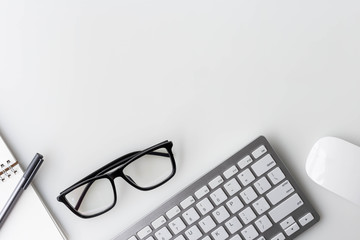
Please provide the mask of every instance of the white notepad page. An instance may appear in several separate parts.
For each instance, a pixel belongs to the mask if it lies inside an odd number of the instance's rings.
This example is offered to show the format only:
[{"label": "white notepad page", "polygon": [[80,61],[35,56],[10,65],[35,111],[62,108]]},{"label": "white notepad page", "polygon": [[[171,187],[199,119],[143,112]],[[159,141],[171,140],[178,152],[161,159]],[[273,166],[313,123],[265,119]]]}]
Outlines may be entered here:
[{"label": "white notepad page", "polygon": [[[32,186],[30,185],[23,193],[7,218],[0,230],[0,240],[7,240],[42,239],[61,240],[66,239],[64,235],[55,221],[48,211],[36,192]],[[3,140],[0,135],[0,212],[23,175],[23,171],[22,171]],[[9,164],[14,166],[11,169]],[[15,175],[14,171],[18,171]]]}]

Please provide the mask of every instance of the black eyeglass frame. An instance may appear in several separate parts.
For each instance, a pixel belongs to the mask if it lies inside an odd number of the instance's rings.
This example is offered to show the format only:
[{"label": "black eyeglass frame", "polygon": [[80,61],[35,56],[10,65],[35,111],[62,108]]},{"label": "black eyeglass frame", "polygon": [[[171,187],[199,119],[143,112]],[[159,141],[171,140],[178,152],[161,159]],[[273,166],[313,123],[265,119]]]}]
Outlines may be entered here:
[{"label": "black eyeglass frame", "polygon": [[[171,179],[175,175],[176,171],[176,164],[175,159],[173,155],[172,150],[173,143],[170,141],[165,141],[160,143],[146,149],[142,151],[137,151],[129,153],[118,158],[107,164],[83,178],[60,193],[57,199],[60,202],[64,203],[73,213],[82,218],[90,218],[98,216],[108,211],[113,208],[116,204],[117,200],[117,194],[114,179],[118,177],[122,177],[129,184],[137,189],[144,191],[148,191],[156,188],[162,185]],[[110,182],[113,189],[114,196],[114,200],[112,204],[107,208],[95,214],[87,215],[82,214],[73,207],[67,200],[65,196],[72,191],[80,186],[87,184],[90,184],[95,181],[103,178],[108,179]],[[138,159],[147,154],[160,156],[169,157],[171,162],[172,167],[172,171],[169,176],[159,183],[152,186],[146,187],[142,187],[138,185],[128,176],[122,171],[131,163]],[[165,148],[167,151],[167,153],[153,152],[161,148]],[[84,190],[84,196],[87,190],[88,189]]]}]

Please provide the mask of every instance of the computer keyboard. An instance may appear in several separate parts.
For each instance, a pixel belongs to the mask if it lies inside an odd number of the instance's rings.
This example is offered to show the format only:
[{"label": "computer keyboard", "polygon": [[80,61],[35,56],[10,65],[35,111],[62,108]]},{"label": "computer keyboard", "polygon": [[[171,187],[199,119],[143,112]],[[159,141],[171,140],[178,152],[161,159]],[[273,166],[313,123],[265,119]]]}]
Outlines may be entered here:
[{"label": "computer keyboard", "polygon": [[283,163],[274,151],[265,137],[260,136],[245,147],[171,198],[151,213],[115,238],[115,240],[222,240],[285,240],[292,239],[299,235],[319,221],[320,217],[303,193]]}]

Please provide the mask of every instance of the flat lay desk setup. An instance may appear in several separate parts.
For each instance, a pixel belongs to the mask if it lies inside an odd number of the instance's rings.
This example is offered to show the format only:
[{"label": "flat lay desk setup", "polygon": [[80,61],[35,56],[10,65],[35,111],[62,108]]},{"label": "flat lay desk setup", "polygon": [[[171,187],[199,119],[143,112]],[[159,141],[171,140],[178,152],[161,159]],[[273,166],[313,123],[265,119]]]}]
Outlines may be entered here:
[{"label": "flat lay desk setup", "polygon": [[[356,1],[278,1],[180,1],[36,1],[0,1],[0,134],[24,171],[36,152],[40,152],[45,160],[31,183],[53,218],[54,232],[63,232],[69,240],[85,239],[156,240],[162,239],[247,240],[297,239],[301,240],[356,239],[360,237],[358,222],[360,211],[356,173],[360,171],[357,155],[360,144],[359,78],[360,3]],[[17,209],[32,208],[21,203],[28,193],[26,189],[4,223],[14,224],[10,216]],[[34,214],[34,222],[41,217]]]}]

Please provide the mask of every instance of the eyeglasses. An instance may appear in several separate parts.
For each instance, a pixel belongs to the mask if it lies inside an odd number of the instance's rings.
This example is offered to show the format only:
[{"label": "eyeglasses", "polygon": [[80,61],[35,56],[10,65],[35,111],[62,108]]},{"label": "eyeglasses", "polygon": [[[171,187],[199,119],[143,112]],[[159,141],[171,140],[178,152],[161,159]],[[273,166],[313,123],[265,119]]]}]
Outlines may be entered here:
[{"label": "eyeglasses", "polygon": [[151,190],[163,184],[173,177],[176,171],[176,166],[174,157],[171,149],[173,145],[171,141],[165,141],[147,149],[130,153],[112,161],[79,181],[60,193],[56,200],[63,203],[76,215],[83,218],[91,218],[103,214],[111,209],[115,206],[117,199],[117,195],[114,180],[114,178],[121,177],[132,186],[140,190],[146,191]]}]

